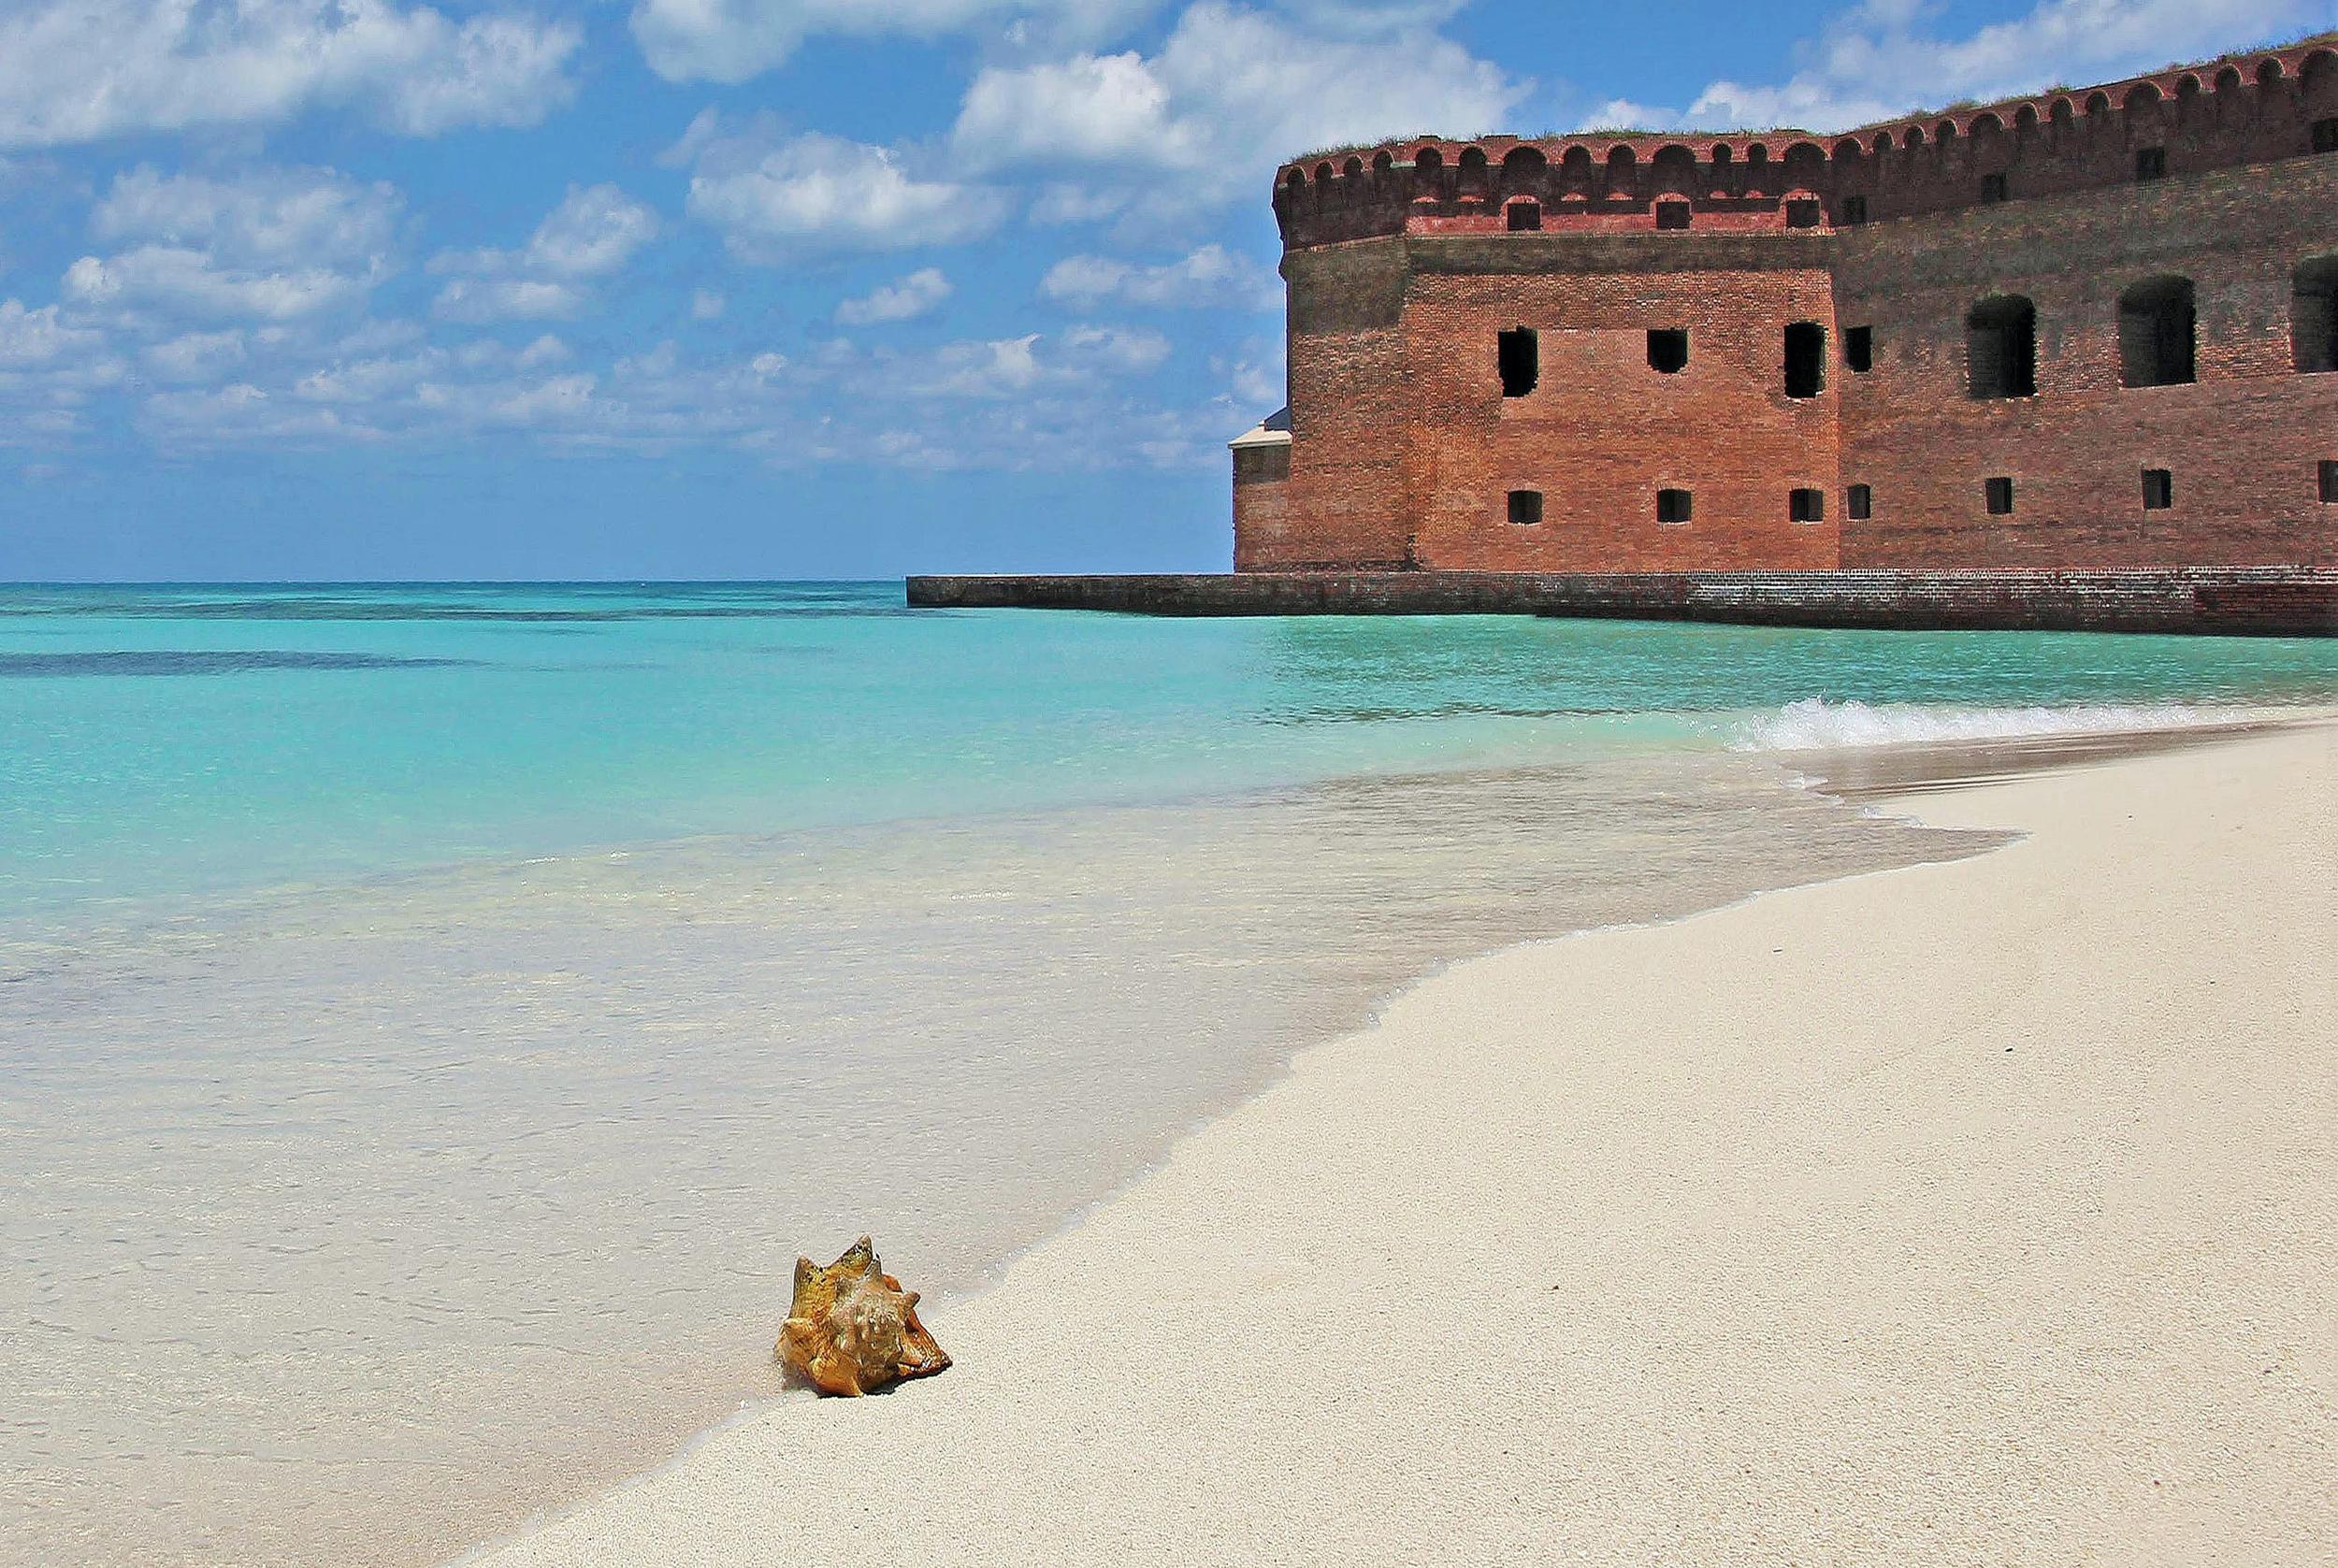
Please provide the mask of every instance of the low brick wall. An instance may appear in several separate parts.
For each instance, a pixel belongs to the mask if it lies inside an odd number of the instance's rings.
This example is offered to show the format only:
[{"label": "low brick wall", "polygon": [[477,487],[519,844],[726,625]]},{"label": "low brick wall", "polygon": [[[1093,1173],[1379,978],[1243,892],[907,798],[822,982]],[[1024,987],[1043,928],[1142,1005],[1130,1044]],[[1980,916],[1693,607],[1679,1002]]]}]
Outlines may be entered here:
[{"label": "low brick wall", "polygon": [[2283,636],[2338,636],[2338,569],[2298,567],[2114,570],[1853,570],[1584,574],[1479,572],[1263,572],[1239,574],[920,576],[906,579],[907,602],[917,607],[1065,609],[1184,616],[1503,613],[1894,629],[2039,629]]}]

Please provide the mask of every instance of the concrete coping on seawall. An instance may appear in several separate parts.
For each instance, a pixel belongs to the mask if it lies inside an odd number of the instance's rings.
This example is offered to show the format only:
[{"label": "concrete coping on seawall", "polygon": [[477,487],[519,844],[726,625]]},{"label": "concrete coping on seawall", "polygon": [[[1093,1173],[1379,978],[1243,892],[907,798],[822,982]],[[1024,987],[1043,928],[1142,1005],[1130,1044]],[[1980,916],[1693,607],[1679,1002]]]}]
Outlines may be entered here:
[{"label": "concrete coping on seawall", "polygon": [[1517,614],[1876,629],[2011,629],[2276,636],[2338,636],[2338,568],[2273,567],[2061,569],[1725,571],[1667,573],[1536,573],[1452,571],[1293,571],[1182,574],[920,575],[904,580],[908,605],[938,609],[1017,608],[1185,616],[1263,616],[1313,614]]}]

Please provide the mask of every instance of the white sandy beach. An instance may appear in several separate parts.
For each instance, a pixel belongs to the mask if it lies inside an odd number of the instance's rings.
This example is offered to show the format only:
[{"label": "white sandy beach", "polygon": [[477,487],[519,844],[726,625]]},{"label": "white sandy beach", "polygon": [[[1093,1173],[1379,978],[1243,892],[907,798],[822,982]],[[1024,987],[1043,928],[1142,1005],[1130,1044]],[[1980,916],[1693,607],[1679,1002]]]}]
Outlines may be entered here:
[{"label": "white sandy beach", "polygon": [[[1939,823],[2022,827],[2031,837],[1983,857],[1787,891],[1669,927],[1584,935],[1469,961],[1404,995],[1375,1028],[1303,1054],[1273,1089],[1183,1141],[1164,1166],[1017,1263],[992,1290],[930,1314],[957,1368],[879,1399],[783,1402],[709,1439],[675,1465],[483,1557],[492,1566],[782,1564],[843,1558],[901,1563],[2329,1564],[2338,1556],[2338,734],[2325,726],[1920,798],[1912,808]],[[850,1238],[804,1237],[824,1262]],[[917,1259],[887,1257],[914,1287]]]}]

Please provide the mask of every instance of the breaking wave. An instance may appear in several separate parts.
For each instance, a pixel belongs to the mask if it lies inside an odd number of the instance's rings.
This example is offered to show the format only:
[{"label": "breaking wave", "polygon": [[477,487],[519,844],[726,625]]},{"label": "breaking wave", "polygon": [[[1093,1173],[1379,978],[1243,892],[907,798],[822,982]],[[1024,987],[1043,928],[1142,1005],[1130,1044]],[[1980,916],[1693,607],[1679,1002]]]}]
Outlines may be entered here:
[{"label": "breaking wave", "polygon": [[2246,721],[2261,716],[2259,710],[2172,703],[1985,707],[1934,707],[1805,698],[1787,704],[1774,713],[1747,719],[1735,726],[1727,739],[1730,749],[1741,751],[1808,751],[1913,742],[1950,742],[2179,729]]}]

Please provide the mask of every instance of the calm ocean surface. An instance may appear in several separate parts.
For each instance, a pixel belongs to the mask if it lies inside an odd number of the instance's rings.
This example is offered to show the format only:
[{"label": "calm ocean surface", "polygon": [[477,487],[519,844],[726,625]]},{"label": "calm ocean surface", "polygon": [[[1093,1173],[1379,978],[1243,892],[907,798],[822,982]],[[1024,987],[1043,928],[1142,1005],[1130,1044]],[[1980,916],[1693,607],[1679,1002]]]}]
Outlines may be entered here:
[{"label": "calm ocean surface", "polygon": [[0,588],[0,1563],[428,1563],[649,1463],[773,1382],[769,1355],[798,1250],[829,1255],[870,1229],[947,1340],[947,1300],[1156,1158],[1182,1129],[1263,1085],[1293,1047],[1360,1024],[1377,999],[1440,963],[1532,936],[1686,913],[1787,883],[1972,852],[1977,844],[1783,787],[1797,747],[2175,723],[2208,710],[2338,700],[2338,642],[1832,633],[1490,618],[1196,621],[903,610],[897,584]]}]

